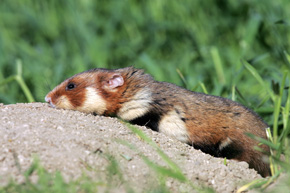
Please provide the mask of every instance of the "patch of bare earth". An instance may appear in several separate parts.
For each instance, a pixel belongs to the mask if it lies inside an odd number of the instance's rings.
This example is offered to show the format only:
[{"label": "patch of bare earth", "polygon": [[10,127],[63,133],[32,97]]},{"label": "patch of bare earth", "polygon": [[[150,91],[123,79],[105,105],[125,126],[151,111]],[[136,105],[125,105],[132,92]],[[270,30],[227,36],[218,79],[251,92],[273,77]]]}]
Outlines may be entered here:
[{"label": "patch of bare earth", "polygon": [[[66,180],[73,180],[78,178],[84,173],[97,181],[105,181],[106,175],[106,169],[109,163],[105,155],[112,155],[117,161],[127,185],[129,184],[133,189],[139,192],[153,185],[156,178],[154,171],[147,166],[140,155],[140,152],[156,163],[165,166],[164,162],[154,149],[135,134],[118,119],[106,117],[89,115],[74,111],[62,110],[50,108],[47,104],[39,103],[32,103],[28,104],[0,105],[0,185],[4,186],[11,177],[18,182],[22,182],[24,178],[21,172],[28,169],[32,162],[35,155],[39,158],[41,165],[50,172],[61,171],[61,173]],[[233,192],[245,182],[249,182],[255,179],[262,178],[252,169],[248,169],[248,164],[244,162],[239,162],[228,160],[226,165],[224,165],[224,159],[215,158],[167,136],[144,127],[137,127],[149,136],[175,163],[177,163],[184,173],[194,184],[208,186],[213,188],[218,192]],[[189,187],[173,179],[168,178],[166,184],[172,192],[194,192]],[[124,183],[117,183],[115,192],[126,192]],[[138,148],[138,151],[132,150],[128,146],[121,144],[119,140],[128,142]],[[21,171],[17,165],[15,160],[19,161]]]}]

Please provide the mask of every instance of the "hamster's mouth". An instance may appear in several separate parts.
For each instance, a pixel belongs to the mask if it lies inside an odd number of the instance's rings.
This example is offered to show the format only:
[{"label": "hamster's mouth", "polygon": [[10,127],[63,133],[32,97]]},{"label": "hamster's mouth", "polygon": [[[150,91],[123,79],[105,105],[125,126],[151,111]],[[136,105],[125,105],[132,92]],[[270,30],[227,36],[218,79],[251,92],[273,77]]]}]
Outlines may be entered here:
[{"label": "hamster's mouth", "polygon": [[49,104],[52,108],[56,108],[56,107],[53,103],[49,103]]},{"label": "hamster's mouth", "polygon": [[51,97],[46,96],[45,99],[46,102],[49,103],[50,106],[54,108],[56,107],[53,103],[51,99]]}]

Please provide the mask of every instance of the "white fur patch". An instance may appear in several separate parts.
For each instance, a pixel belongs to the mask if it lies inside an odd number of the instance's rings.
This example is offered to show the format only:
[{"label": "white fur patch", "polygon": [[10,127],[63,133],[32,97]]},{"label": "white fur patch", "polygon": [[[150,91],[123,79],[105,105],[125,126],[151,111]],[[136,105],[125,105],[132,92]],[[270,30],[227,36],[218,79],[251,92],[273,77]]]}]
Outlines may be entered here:
[{"label": "white fur patch", "polygon": [[117,112],[117,116],[125,120],[129,121],[141,116],[145,114],[149,111],[150,105],[150,104],[152,101],[151,91],[148,89],[143,89],[141,90],[135,94],[131,100],[123,104],[118,113]]},{"label": "white fur patch", "polygon": [[185,143],[189,142],[189,138],[185,123],[183,122],[175,110],[171,111],[163,117],[162,117],[160,122],[159,125],[159,131],[167,135],[175,138],[180,141]]},{"label": "white fur patch", "polygon": [[68,109],[72,109],[74,108],[70,102],[64,94],[63,96],[62,96],[57,100],[56,104],[53,104],[51,101],[51,104],[56,106],[57,108]]},{"label": "white fur patch", "polygon": [[99,115],[102,115],[106,109],[106,102],[98,93],[95,88],[91,87],[87,87],[86,90],[86,94],[85,98],[86,98],[82,106],[76,108],[76,110],[78,110],[82,112],[89,113],[95,113]]},{"label": "white fur patch", "polygon": [[219,146],[220,151],[221,150],[227,146],[231,143],[232,143],[232,140],[230,138],[226,138]]}]

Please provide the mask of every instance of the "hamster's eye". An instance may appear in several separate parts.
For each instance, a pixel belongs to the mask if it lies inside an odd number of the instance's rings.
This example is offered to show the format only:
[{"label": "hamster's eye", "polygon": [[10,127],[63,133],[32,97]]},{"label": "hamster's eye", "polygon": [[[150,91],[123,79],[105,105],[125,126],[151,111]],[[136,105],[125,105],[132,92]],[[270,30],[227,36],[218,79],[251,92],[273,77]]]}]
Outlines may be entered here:
[{"label": "hamster's eye", "polygon": [[77,86],[73,83],[70,83],[66,86],[66,90],[72,90]]}]

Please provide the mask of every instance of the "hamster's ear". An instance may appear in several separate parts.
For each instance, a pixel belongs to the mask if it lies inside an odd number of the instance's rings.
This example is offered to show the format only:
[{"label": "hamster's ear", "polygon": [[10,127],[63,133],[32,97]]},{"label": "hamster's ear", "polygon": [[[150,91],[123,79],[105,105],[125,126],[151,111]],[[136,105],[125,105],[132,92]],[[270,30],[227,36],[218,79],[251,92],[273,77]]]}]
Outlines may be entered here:
[{"label": "hamster's ear", "polygon": [[120,75],[122,74],[117,73],[113,73],[108,75],[108,79],[105,81],[103,81],[103,87],[106,89],[114,89],[123,85],[124,84],[124,80],[122,76]]}]

